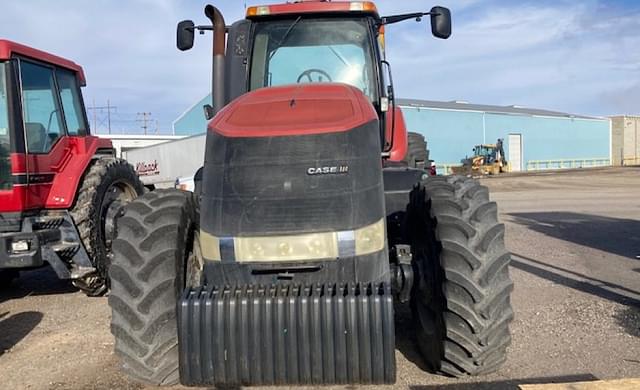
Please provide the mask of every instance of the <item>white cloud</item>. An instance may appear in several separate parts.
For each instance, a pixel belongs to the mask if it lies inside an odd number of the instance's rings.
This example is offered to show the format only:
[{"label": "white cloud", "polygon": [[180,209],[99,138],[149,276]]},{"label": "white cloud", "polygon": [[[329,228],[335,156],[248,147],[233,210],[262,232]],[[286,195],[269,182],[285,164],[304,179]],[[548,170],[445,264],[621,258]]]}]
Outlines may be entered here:
[{"label": "white cloud", "polygon": [[[399,95],[443,100],[462,99],[480,103],[515,104],[597,115],[604,115],[622,110],[615,100],[605,98],[611,94],[606,92],[619,90],[639,81],[638,67],[640,55],[636,49],[640,43],[640,14],[623,10],[603,9],[597,2],[583,3],[559,3],[552,4],[508,5],[477,8],[456,23],[450,41],[437,42],[408,34],[399,34],[390,45],[397,73],[411,74],[424,82],[407,79],[399,79],[397,90]],[[423,70],[423,74],[416,75],[416,69]]]},{"label": "white cloud", "polygon": [[[441,1],[452,10],[454,24],[453,37],[445,41],[431,38],[427,17],[420,25],[411,22],[390,26],[387,31],[389,58],[393,66],[398,96],[443,100],[462,99],[480,103],[515,104],[593,114],[602,114],[639,111],[640,107],[626,100],[625,96],[635,96],[640,82],[640,13],[603,5],[596,1],[518,4],[491,0]],[[175,49],[175,23],[185,18],[204,23],[204,1],[166,0],[140,0],[121,2],[102,0],[88,2],[32,0],[4,4],[0,19],[6,37],[72,59],[85,67],[89,85],[84,93],[88,103],[104,104],[107,99],[119,107],[119,118],[131,120],[125,124],[135,130],[135,112],[149,111],[159,120],[161,130],[168,131],[173,119],[210,90],[210,35],[199,37],[193,50],[184,54]],[[381,13],[388,14],[428,9],[433,4],[419,0],[392,1],[377,1]],[[244,11],[243,1],[227,0],[218,2],[229,22],[241,18]],[[247,1],[251,5],[260,1]]]}]

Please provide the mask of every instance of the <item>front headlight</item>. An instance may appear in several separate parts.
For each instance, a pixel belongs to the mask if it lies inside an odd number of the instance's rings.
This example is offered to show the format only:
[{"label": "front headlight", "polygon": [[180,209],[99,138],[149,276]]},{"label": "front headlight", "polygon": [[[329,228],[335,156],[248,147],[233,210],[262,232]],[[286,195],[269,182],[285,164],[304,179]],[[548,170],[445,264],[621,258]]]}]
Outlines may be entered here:
[{"label": "front headlight", "polygon": [[233,243],[233,254],[234,258],[224,259],[225,261],[248,262],[280,262],[331,259],[335,260],[341,258],[370,254],[384,249],[386,239],[384,218],[375,223],[355,230],[336,232],[327,232],[281,236],[245,237],[238,237],[221,239],[202,231],[200,235],[203,255],[207,260],[220,261],[222,253],[230,253],[230,250],[222,250],[219,246]]},{"label": "front headlight", "polygon": [[285,236],[259,237],[235,237],[235,251],[236,261],[243,262],[266,261],[264,262],[310,260],[315,259],[338,258],[338,251],[336,233],[331,232],[327,233],[319,233]]},{"label": "front headlight", "polygon": [[371,225],[355,230],[355,252],[356,256],[368,254],[382,250],[385,245],[385,228],[384,219],[382,219]]}]

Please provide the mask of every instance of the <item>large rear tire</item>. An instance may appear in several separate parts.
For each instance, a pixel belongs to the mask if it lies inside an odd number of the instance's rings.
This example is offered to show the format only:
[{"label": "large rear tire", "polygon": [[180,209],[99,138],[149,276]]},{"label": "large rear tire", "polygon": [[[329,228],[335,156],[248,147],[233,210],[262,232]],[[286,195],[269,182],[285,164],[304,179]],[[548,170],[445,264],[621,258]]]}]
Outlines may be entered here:
[{"label": "large rear tire", "polygon": [[427,148],[427,143],[424,136],[421,134],[413,132],[408,132],[408,148],[404,160],[410,168],[424,169],[430,167],[429,152]]},{"label": "large rear tire", "polygon": [[[110,271],[111,285],[109,304],[112,309],[111,331],[115,338],[115,350],[123,364],[123,370],[134,379],[145,384],[158,385],[173,385],[179,381],[178,339],[176,310],[178,297],[185,285],[185,281],[196,284],[200,283],[202,262],[193,261],[198,252],[197,231],[197,217],[192,193],[175,190],[157,190],[146,194],[126,206],[124,215],[117,220],[117,236],[113,244],[113,260]],[[198,264],[195,270],[187,264]]]},{"label": "large rear tire", "polygon": [[476,181],[465,177],[448,176],[444,177],[431,177],[413,190],[407,212],[407,233],[412,249],[416,279],[411,302],[416,328],[418,345],[430,369],[437,372],[453,376],[478,375],[490,373],[498,369],[506,361],[506,350],[511,340],[508,326],[514,317],[509,298],[513,288],[508,269],[510,257],[504,246],[504,226],[497,221],[497,205],[489,200],[488,190]]},{"label": "large rear tire", "polygon": [[115,235],[115,219],[122,206],[144,193],[144,187],[132,166],[124,160],[115,158],[102,158],[95,161],[86,172],[80,185],[75,203],[70,213],[75,223],[83,244],[96,271],[72,282],[89,296],[99,296],[105,293],[109,289],[107,272],[109,264],[112,242]]}]

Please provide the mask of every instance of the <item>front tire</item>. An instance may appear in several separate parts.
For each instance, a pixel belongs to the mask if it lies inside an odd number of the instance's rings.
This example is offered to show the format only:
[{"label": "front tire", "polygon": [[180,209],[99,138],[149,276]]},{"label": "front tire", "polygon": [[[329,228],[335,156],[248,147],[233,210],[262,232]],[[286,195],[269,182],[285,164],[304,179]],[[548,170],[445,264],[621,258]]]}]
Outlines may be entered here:
[{"label": "front tire", "polygon": [[78,189],[76,201],[70,213],[75,223],[82,242],[96,271],[79,279],[74,280],[73,284],[90,296],[101,296],[109,289],[107,273],[112,242],[115,234],[115,219],[122,206],[144,193],[144,188],[132,166],[124,160],[115,158],[102,158],[95,161],[86,172]]},{"label": "front tire", "polygon": [[187,282],[199,284],[202,272],[200,265],[195,269],[188,264],[201,264],[197,257],[197,220],[192,193],[172,189],[155,191],[146,194],[126,206],[124,215],[118,219],[117,237],[113,245],[114,256],[110,271],[111,285],[109,304],[112,309],[111,331],[115,338],[115,351],[123,363],[123,370],[134,379],[145,384],[158,385],[174,385],[179,379],[178,339],[176,310],[178,298]]},{"label": "front tire", "polygon": [[445,177],[431,177],[413,190],[407,212],[407,226],[414,259],[414,270],[417,274],[411,301],[416,327],[418,345],[427,364],[431,370],[453,376],[480,375],[495,371],[506,361],[506,350],[511,340],[508,325],[514,319],[509,297],[514,286],[508,272],[510,257],[504,246],[504,226],[498,222],[496,203],[489,201],[488,190],[476,181],[465,177],[449,176]]}]

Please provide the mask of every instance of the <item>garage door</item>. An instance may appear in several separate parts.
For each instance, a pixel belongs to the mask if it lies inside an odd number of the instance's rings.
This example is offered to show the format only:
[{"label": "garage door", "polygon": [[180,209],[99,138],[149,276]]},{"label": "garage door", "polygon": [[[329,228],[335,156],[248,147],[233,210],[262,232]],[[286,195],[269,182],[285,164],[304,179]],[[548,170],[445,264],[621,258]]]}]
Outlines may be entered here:
[{"label": "garage door", "polygon": [[508,151],[509,157],[508,161],[511,165],[511,171],[517,172],[522,170],[522,138],[521,134],[509,134],[508,139]]}]

